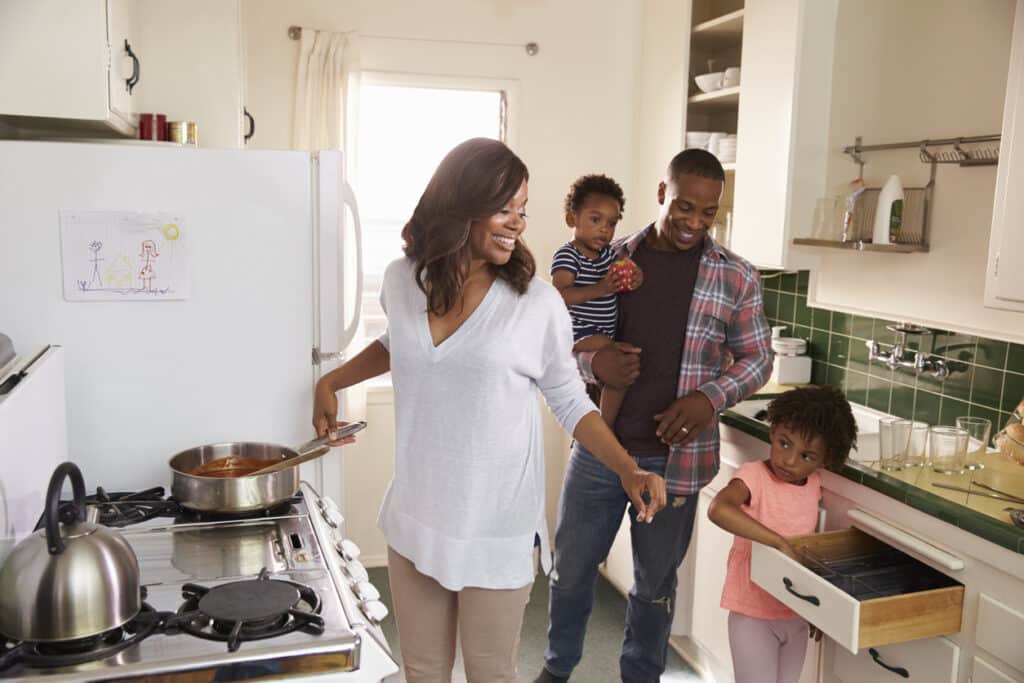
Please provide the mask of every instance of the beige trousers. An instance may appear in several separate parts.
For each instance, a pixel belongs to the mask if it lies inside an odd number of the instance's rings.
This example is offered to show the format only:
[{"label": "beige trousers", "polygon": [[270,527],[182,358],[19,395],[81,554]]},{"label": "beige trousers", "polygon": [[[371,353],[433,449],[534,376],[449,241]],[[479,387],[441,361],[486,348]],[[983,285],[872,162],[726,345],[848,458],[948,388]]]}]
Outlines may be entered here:
[{"label": "beige trousers", "polygon": [[524,612],[532,585],[518,589],[500,590],[469,587],[457,592],[445,589],[436,580],[419,572],[412,562],[389,547],[388,556],[389,577],[398,629],[401,655],[407,683],[447,683],[451,682],[456,650],[456,633],[460,637],[467,681],[471,683],[517,683],[516,658]]}]

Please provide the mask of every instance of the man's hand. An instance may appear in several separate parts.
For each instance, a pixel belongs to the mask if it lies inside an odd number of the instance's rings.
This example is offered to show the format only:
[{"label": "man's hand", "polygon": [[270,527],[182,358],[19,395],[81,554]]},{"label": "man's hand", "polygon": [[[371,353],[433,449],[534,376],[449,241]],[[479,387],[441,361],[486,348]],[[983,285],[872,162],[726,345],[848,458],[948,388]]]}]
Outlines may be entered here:
[{"label": "man's hand", "polygon": [[[655,473],[644,470],[637,466],[627,472],[620,474],[620,483],[638,512],[637,521],[651,523],[657,512],[664,508],[667,499],[666,486],[663,478]],[[648,500],[644,500],[644,493],[648,493]]]},{"label": "man's hand", "polygon": [[667,409],[653,416],[658,423],[656,434],[663,443],[669,445],[679,445],[687,443],[705,428],[715,416],[714,408],[707,396],[697,390],[687,395],[675,400]]},{"label": "man's hand", "polygon": [[603,384],[609,384],[617,389],[624,389],[635,382],[640,375],[640,347],[622,342],[617,342],[605,347],[595,353],[593,358],[590,362],[590,368],[596,378]]},{"label": "man's hand", "polygon": [[591,362],[591,369],[596,378],[604,384],[620,389],[624,389],[634,382],[639,375],[640,365],[639,355],[642,350],[638,347],[621,342],[617,342],[596,352]]}]

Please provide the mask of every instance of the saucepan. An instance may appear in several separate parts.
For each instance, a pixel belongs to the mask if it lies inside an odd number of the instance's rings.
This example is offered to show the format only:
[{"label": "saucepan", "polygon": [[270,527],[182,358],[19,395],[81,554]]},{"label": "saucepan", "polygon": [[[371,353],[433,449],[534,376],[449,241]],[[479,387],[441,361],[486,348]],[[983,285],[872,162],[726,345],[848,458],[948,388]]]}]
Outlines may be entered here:
[{"label": "saucepan", "polygon": [[[268,509],[288,500],[296,494],[299,488],[300,478],[298,463],[326,453],[329,449],[330,437],[323,437],[293,448],[266,442],[225,442],[194,447],[174,455],[169,462],[172,473],[171,495],[183,506],[201,512],[234,514]],[[286,460],[297,460],[296,465],[270,472],[256,471],[266,466]],[[335,438],[341,438],[363,427],[366,423],[356,423],[341,428]]]}]

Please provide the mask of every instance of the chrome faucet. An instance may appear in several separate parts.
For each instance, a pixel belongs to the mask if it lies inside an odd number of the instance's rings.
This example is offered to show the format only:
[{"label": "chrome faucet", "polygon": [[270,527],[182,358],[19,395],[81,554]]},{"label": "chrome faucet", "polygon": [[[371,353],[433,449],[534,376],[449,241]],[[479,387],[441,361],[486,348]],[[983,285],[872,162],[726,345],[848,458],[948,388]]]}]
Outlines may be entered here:
[{"label": "chrome faucet", "polygon": [[939,379],[944,379],[949,376],[951,369],[950,365],[944,359],[927,354],[920,350],[916,350],[908,357],[906,349],[907,335],[932,335],[931,330],[915,325],[903,323],[893,326],[886,326],[888,330],[896,333],[896,341],[888,351],[882,351],[878,342],[874,340],[865,341],[868,351],[869,362],[876,361],[886,364],[894,370],[901,368],[910,369],[916,374],[927,373]]}]

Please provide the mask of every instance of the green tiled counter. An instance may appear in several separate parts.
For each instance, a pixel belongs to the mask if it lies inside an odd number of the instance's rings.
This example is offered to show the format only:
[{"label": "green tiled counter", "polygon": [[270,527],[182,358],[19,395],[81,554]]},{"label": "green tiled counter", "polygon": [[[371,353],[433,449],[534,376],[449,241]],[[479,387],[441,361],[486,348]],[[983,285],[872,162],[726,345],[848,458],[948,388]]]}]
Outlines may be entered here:
[{"label": "green tiled counter", "polygon": [[[1001,510],[1014,504],[963,493],[930,487],[933,480],[966,487],[970,481],[970,474],[953,477],[934,474],[928,468],[917,468],[897,473],[883,472],[867,464],[848,460],[839,475],[872,489],[1011,551],[1024,555],[1024,530],[1003,519],[1009,517]],[[769,442],[768,427],[762,423],[726,409],[720,416],[721,423],[740,430],[765,442]],[[992,455],[991,469],[1009,467],[996,455]],[[773,393],[758,394],[756,398],[769,398]],[[929,487],[924,489],[919,483]]]}]

